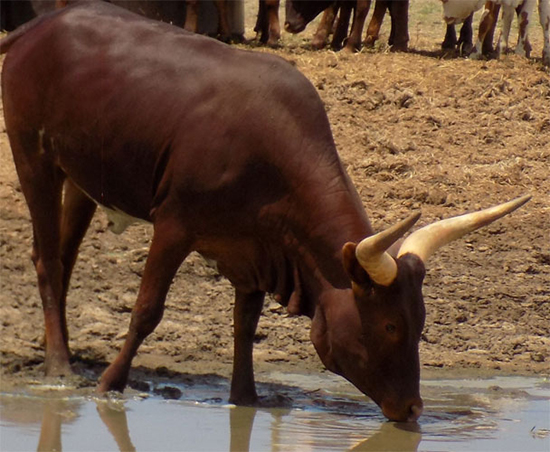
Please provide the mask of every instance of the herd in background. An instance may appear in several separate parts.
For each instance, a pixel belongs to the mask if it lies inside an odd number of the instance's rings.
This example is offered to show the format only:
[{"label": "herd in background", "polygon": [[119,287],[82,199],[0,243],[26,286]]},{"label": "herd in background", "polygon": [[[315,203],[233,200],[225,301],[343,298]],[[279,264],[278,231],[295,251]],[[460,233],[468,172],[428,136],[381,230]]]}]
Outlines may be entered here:
[{"label": "herd in background", "polygon": [[[286,11],[285,30],[292,33],[298,33],[322,11],[323,15],[312,42],[313,48],[321,48],[326,45],[328,35],[333,32],[331,47],[336,50],[342,49],[353,52],[359,50],[362,44],[371,48],[379,38],[379,32],[385,15],[388,11],[391,18],[391,29],[388,43],[392,51],[407,51],[409,37],[408,30],[409,0],[376,0],[372,16],[363,41],[362,33],[371,2],[370,0],[343,0],[335,1],[313,0],[286,0]],[[444,50],[457,50],[463,55],[468,55],[472,58],[489,57],[509,50],[510,31],[514,13],[518,19],[518,38],[515,53],[530,58],[531,47],[528,35],[528,28],[534,17],[536,0],[442,0],[444,20],[447,24],[447,31],[442,46]],[[550,0],[538,0],[538,9],[543,38],[542,62],[550,67]],[[274,31],[274,36],[263,40],[271,44],[280,37],[277,33],[279,28],[276,13],[270,14],[269,32]],[[474,45],[472,27],[473,13],[483,8],[477,38]],[[501,8],[502,12],[501,37],[498,41],[496,50],[493,46],[494,34]],[[274,11],[278,10],[279,0],[260,0],[260,4],[271,5]],[[455,26],[462,23],[459,39],[457,39]],[[348,32],[352,11],[353,17],[351,28]],[[263,28],[260,33],[267,32]],[[259,18],[262,12],[260,7]]]},{"label": "herd in background", "polygon": [[[530,58],[531,48],[528,33],[529,26],[534,20],[537,5],[543,38],[542,63],[550,67],[550,0],[441,0],[447,29],[442,45],[444,52],[457,52],[461,55],[476,59],[483,57],[493,57],[509,50],[511,24],[515,14],[518,21],[518,36],[515,53]],[[286,0],[284,28],[288,33],[299,33],[318,16],[323,14],[311,43],[313,48],[320,49],[328,45],[333,49],[354,52],[363,47],[373,47],[379,37],[380,29],[386,13],[390,15],[391,29],[388,43],[392,51],[407,51],[409,38],[408,28],[409,0],[378,0],[374,2],[373,13],[363,39],[363,31],[372,0]],[[202,0],[183,0],[179,2],[156,0],[106,0],[152,18],[167,21],[181,26],[190,31],[212,33],[201,29],[199,22],[200,11],[206,3]],[[0,0],[0,7],[2,15],[2,28],[9,30],[25,21],[22,17],[29,14],[25,9],[36,15],[55,8],[63,7],[77,0]],[[209,7],[214,6],[217,25],[217,37],[224,42],[239,42],[244,40],[244,24],[234,25],[239,13],[242,17],[243,0],[211,0]],[[278,45],[281,35],[281,26],[279,18],[280,0],[259,0],[258,14],[254,29],[257,41],[270,46]],[[473,13],[483,8],[475,43],[472,29]],[[500,10],[502,10],[500,35],[495,49],[494,36]],[[454,27],[462,23],[459,38]]]}]

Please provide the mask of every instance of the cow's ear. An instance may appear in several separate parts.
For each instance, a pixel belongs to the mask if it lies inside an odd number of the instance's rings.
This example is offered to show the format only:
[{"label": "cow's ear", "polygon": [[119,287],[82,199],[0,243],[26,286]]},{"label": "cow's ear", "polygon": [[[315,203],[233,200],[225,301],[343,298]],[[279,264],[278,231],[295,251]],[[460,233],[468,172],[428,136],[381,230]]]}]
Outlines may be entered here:
[{"label": "cow's ear", "polygon": [[343,264],[345,269],[352,281],[357,284],[364,285],[370,283],[370,279],[367,273],[363,268],[358,261],[356,257],[356,250],[357,244],[355,243],[349,242],[344,245],[342,250],[343,258]]}]

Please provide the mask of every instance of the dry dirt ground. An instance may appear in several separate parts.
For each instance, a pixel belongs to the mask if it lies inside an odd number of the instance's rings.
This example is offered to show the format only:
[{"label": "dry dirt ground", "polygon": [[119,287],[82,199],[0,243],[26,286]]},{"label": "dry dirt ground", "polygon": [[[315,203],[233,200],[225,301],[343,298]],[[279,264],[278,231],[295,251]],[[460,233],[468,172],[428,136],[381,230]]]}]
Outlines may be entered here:
[{"label": "dry dirt ground", "polygon": [[[416,1],[411,8],[411,53],[392,54],[386,51],[387,23],[379,47],[353,55],[309,49],[310,28],[301,36],[284,35],[280,49],[263,49],[251,44],[242,47],[275,53],[291,61],[313,82],[325,104],[340,155],[363,200],[375,228],[381,229],[421,208],[420,225],[484,207],[528,193],[534,198],[518,212],[439,251],[429,262],[424,291],[428,318],[419,348],[425,376],[436,368],[451,372],[550,373],[550,75],[540,63],[540,26],[532,26],[535,60],[507,55],[496,61],[472,61],[460,58],[440,58],[439,45],[444,32],[439,2]],[[70,342],[77,370],[95,377],[113,357],[124,339],[147,251],[151,229],[148,225],[133,226],[120,237],[108,232],[105,214],[98,212],[86,237],[74,273],[68,303]],[[182,265],[170,292],[163,322],[142,346],[134,363],[142,372],[166,376],[213,373],[228,377],[232,358],[232,286],[195,254]],[[43,355],[43,320],[34,269],[30,259],[32,227],[15,172],[3,121],[0,125],[0,323],[1,379],[3,387],[40,378]],[[255,358],[258,379],[271,370],[323,371],[309,339],[309,319],[291,317],[272,299],[267,300],[256,337]],[[256,7],[247,8],[248,37]]]}]

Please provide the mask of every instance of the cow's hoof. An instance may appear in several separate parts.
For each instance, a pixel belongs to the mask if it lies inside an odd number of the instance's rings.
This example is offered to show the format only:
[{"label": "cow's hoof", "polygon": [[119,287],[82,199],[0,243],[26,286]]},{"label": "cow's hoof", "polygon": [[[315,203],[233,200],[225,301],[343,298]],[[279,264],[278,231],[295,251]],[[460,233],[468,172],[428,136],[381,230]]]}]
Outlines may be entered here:
[{"label": "cow's hoof", "polygon": [[57,361],[55,360],[46,360],[45,365],[45,375],[48,377],[65,377],[72,376],[73,372],[71,367],[68,361],[62,360]]},{"label": "cow's hoof", "polygon": [[235,395],[230,395],[229,403],[239,406],[258,406],[258,397],[256,393],[251,394]]}]

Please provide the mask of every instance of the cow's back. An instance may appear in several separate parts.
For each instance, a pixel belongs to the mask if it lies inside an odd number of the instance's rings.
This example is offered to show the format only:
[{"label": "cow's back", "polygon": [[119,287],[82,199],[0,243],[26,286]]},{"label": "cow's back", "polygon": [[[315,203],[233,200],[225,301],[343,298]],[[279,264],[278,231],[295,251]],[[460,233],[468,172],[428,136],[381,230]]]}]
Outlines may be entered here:
[{"label": "cow's back", "polygon": [[[317,94],[306,78],[280,58],[239,50],[168,25],[146,19],[111,5],[101,2],[71,6],[44,19],[13,44],[3,67],[3,89],[8,129],[25,128],[44,134],[43,146],[79,186],[98,202],[124,211],[135,217],[147,219],[168,161],[177,161],[179,185],[188,187],[190,196],[203,191],[211,192],[242,177],[253,161],[266,168],[297,159],[307,160],[307,149],[300,156],[296,151],[304,134],[331,141],[327,118]],[[337,159],[335,152],[329,149],[330,159]],[[105,180],[104,188],[97,185],[99,178]]]}]

